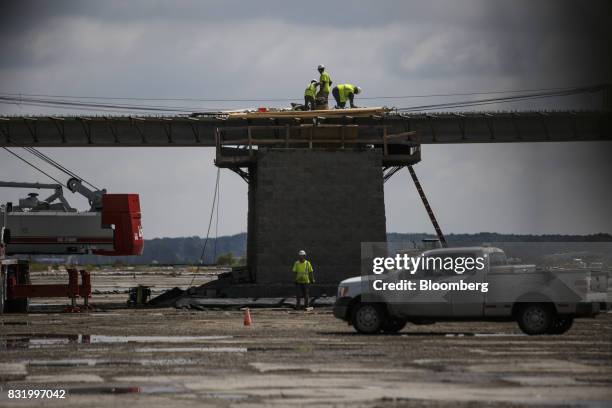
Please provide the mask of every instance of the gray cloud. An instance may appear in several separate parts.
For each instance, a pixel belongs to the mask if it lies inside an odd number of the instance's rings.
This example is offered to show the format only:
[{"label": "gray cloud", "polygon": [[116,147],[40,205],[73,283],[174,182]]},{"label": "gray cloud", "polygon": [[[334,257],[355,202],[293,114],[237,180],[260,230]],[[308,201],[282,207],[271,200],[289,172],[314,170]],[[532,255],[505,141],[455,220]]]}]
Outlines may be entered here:
[{"label": "gray cloud", "polygon": [[[129,1],[91,2],[63,1],[0,2],[0,92],[109,96],[243,98],[301,98],[306,82],[315,75],[315,65],[325,62],[336,82],[354,82],[365,88],[364,96],[438,93],[500,89],[538,88],[612,82],[611,29],[608,22],[612,9],[610,1],[405,1],[301,2],[271,1]],[[417,168],[446,231],[465,232],[492,230],[503,232],[585,232],[612,231],[603,174],[611,169],[601,154],[609,151],[609,144],[579,144],[444,146],[426,146],[424,160]],[[210,149],[50,149],[46,151],[114,191],[136,191],[141,192],[147,237],[202,234],[210,203],[215,172]],[[432,230],[406,174],[394,178],[386,187],[389,231]],[[223,234],[246,230],[246,186],[236,175],[224,171],[221,230]],[[598,95],[575,98],[554,99],[490,106],[486,109],[540,109],[597,108],[602,103]],[[0,169],[4,178],[39,181],[40,177],[7,156],[1,156]],[[69,110],[0,104],[0,114],[73,113]],[[253,107],[259,103],[179,102],[195,109]],[[443,101],[442,97],[394,102],[403,106]],[[23,191],[3,191],[1,196],[15,200]],[[571,180],[573,194],[568,196],[568,187],[558,180]]]}]

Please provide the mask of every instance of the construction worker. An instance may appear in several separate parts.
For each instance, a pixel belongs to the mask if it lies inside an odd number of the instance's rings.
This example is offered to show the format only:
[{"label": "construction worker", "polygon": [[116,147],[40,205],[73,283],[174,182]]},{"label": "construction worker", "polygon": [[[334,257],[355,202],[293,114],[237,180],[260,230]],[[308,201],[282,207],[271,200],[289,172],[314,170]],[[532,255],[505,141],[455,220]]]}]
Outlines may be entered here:
[{"label": "construction worker", "polygon": [[350,108],[355,108],[358,106],[354,105],[354,94],[361,94],[361,88],[357,86],[350,84],[340,84],[333,88],[332,93],[336,102],[336,108],[345,108],[346,101],[349,100]]},{"label": "construction worker", "polygon": [[305,258],[307,253],[303,250],[298,251],[298,259],[293,266],[293,271],[295,275],[295,279],[297,291],[296,296],[296,309],[301,309],[301,299],[303,296],[304,300],[305,310],[309,310],[309,285],[314,282],[313,268],[310,262]]},{"label": "construction worker", "polygon": [[315,101],[316,89],[318,82],[316,79],[312,79],[309,84],[305,90],[304,95],[304,102],[305,110],[315,110]]},{"label": "construction worker", "polygon": [[325,69],[325,65],[321,64],[316,68],[320,74],[319,83],[319,91],[316,96],[318,100],[319,98],[324,99],[324,104],[327,104],[332,82],[329,75]]}]

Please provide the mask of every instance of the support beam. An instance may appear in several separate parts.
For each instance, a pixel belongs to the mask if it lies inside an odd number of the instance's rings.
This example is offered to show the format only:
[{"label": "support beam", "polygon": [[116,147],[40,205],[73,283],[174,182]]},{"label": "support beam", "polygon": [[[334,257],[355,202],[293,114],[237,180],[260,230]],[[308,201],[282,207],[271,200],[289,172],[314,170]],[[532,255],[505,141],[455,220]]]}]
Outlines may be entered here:
[{"label": "support beam", "polygon": [[[280,144],[297,129],[309,126],[318,129],[336,126],[354,126],[357,130],[357,139],[366,144],[368,139],[380,136],[380,130],[383,125],[389,135],[404,135],[414,131],[420,144],[469,143],[486,143],[612,140],[612,113],[609,109],[604,111],[567,112],[475,112],[394,114],[346,117],[321,117],[309,123],[301,118],[288,116],[275,119],[273,125],[278,127],[277,135]],[[260,131],[270,135],[270,120],[263,118],[250,119],[230,118],[221,114],[213,117],[191,117],[183,116],[161,117],[144,116],[136,117],[107,116],[23,117],[0,117],[0,146],[74,147],[121,146],[215,146],[215,129],[221,129],[226,140],[248,139],[247,128],[252,128],[252,138],[257,139],[257,126],[266,127]],[[304,131],[303,135],[308,138],[308,132]]]}]

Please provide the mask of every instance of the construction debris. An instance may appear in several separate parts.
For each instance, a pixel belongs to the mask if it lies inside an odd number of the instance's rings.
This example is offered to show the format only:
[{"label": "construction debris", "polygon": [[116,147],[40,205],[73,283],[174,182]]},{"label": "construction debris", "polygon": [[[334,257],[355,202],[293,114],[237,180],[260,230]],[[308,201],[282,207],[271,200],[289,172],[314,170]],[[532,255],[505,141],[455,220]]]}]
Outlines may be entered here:
[{"label": "construction debris", "polygon": [[[209,298],[184,296],[175,300],[174,307],[181,309],[189,309],[202,310],[218,308],[227,309],[241,309],[246,307],[251,308],[293,308],[297,305],[295,297],[275,298]],[[336,297],[315,297],[310,299],[309,304],[315,307],[333,306]]]}]

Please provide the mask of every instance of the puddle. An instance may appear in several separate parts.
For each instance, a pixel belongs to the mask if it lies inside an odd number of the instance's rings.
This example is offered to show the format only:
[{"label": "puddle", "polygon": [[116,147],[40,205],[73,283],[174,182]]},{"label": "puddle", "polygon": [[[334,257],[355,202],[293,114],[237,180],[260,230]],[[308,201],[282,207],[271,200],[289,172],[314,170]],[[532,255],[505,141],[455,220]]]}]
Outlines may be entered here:
[{"label": "puddle", "polygon": [[231,339],[233,336],[118,336],[96,335],[89,335],[88,343],[135,343],[193,343],[220,340]]},{"label": "puddle", "polygon": [[129,394],[133,393],[146,394],[171,393],[175,393],[180,391],[179,388],[171,386],[156,386],[105,386],[67,388],[67,393],[75,395],[90,394]]},{"label": "puddle", "polygon": [[519,333],[445,333],[444,336],[447,337],[507,337],[526,336],[525,334]]},{"label": "puddle", "polygon": [[[27,374],[27,367],[22,363],[14,363],[0,363],[0,384],[4,381],[8,381],[17,380],[23,379]],[[0,385],[0,389],[2,388]]]},{"label": "puddle", "polygon": [[579,407],[590,408],[609,408],[610,406],[610,401],[608,400],[575,400],[571,401],[565,401],[569,404],[574,405]]},{"label": "puddle", "polygon": [[247,353],[247,348],[239,347],[169,347],[167,348],[136,348],[135,351],[144,353],[167,352],[171,353],[178,352],[198,352],[221,353]]},{"label": "puddle", "polygon": [[558,351],[529,350],[525,350],[517,349],[515,351],[509,350],[499,351],[480,349],[476,349],[470,348],[469,351],[477,354],[491,356],[525,356],[529,355],[538,356],[545,356],[558,354]]},{"label": "puddle", "polygon": [[42,366],[65,367],[93,366],[103,364],[110,364],[110,360],[83,359],[60,359],[56,360],[41,360],[23,361],[30,366]]},{"label": "puddle", "polygon": [[75,335],[53,334],[33,334],[31,335],[14,335],[0,336],[0,349],[39,348],[49,347],[73,344],[128,344],[132,343],[136,344],[143,343],[203,343],[213,341],[232,339],[232,336],[123,336],[101,335]]},{"label": "puddle", "polygon": [[25,378],[26,383],[42,383],[46,384],[53,383],[103,383],[104,381],[100,375],[79,373],[80,374],[56,374],[50,375],[30,375]]},{"label": "puddle", "polygon": [[238,401],[246,399],[250,396],[242,394],[235,394],[213,393],[208,393],[203,395],[207,396],[206,397],[228,401]]},{"label": "puddle", "polygon": [[161,367],[170,366],[179,366],[196,365],[200,365],[203,363],[199,360],[191,359],[184,359],[180,358],[176,359],[140,359],[133,362],[142,366],[157,366]]},{"label": "puddle", "polygon": [[90,317],[100,317],[119,316],[125,316],[125,313],[107,312],[103,312],[101,313],[92,313],[87,316]]},{"label": "puddle", "polygon": [[389,373],[393,372],[398,373],[420,373],[424,370],[410,367],[395,368],[383,367],[373,367],[368,365],[345,363],[340,364],[330,363],[316,364],[318,363],[290,364],[253,362],[248,364],[260,373],[274,373],[307,372],[315,374],[319,373],[336,374],[357,374],[366,372],[371,374],[378,373]]},{"label": "puddle", "polygon": [[[256,346],[247,348],[251,351],[271,352],[282,351],[293,351],[297,349],[295,347],[277,346],[265,347],[267,346]],[[296,350],[299,351],[301,350]]]},{"label": "puddle", "polygon": [[560,376],[556,377],[552,376],[531,376],[527,375],[525,376],[512,376],[502,377],[502,380],[515,384],[523,386],[570,386],[581,385],[575,378],[566,376]]},{"label": "puddle", "polygon": [[30,360],[22,361],[21,364],[26,364],[31,367],[86,367],[109,366],[127,365],[130,366],[138,365],[147,367],[154,366],[160,367],[175,366],[200,365],[201,361],[190,359],[179,358],[177,359],[146,359],[124,360],[96,359],[69,359],[47,360]]},{"label": "puddle", "polygon": [[65,335],[38,334],[34,335],[12,335],[0,336],[0,349],[24,349],[33,348],[50,347],[58,345],[64,345],[81,342],[79,335]]},{"label": "puddle", "polygon": [[521,333],[485,333],[463,332],[410,332],[406,333],[402,333],[397,336],[404,337],[427,337],[431,336],[440,337],[506,337],[527,336]]}]

